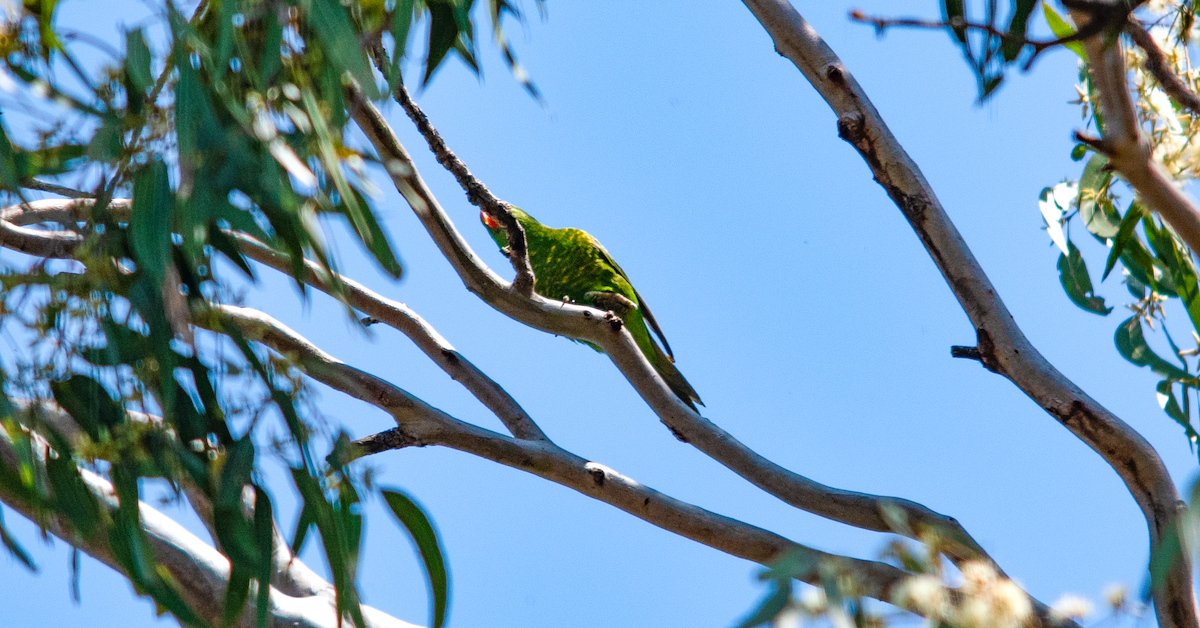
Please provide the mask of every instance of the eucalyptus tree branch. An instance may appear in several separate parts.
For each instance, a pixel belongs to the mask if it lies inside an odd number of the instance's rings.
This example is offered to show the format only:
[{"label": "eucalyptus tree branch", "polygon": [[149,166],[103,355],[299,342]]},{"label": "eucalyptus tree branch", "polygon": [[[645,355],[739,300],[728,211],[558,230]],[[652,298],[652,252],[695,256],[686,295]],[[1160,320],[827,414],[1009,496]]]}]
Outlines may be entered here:
[{"label": "eucalyptus tree branch", "polygon": [[1200,114],[1200,98],[1170,67],[1165,54],[1152,37],[1136,19],[1131,16],[1123,30],[1137,46],[1143,50],[1146,55],[1145,68],[1156,80],[1165,93],[1176,103],[1196,114]]},{"label": "eucalyptus tree branch", "polygon": [[[351,92],[351,113],[386,165],[394,183],[469,289],[493,307],[517,321],[549,333],[586,340],[602,348],[643,399],[677,437],[689,443],[766,492],[799,509],[852,526],[879,532],[894,532],[919,540],[923,535],[936,534],[947,541],[946,554],[958,563],[980,558],[995,563],[957,521],[910,500],[866,494],[829,487],[788,470],[760,455],[684,404],[668,388],[621,325],[598,310],[517,292],[502,280],[475,255],[419,175],[413,162],[378,109],[357,92]],[[446,145],[438,137],[431,145]]]},{"label": "eucalyptus tree branch", "polygon": [[[497,416],[516,438],[528,440],[548,440],[547,436],[511,395],[461,354],[421,317],[403,303],[386,298],[348,278],[340,277],[344,293],[351,306],[367,314],[375,321],[382,322],[398,330],[412,340],[431,360],[462,385]],[[240,251],[248,257],[285,274],[290,273],[291,266],[290,257],[242,233],[230,232],[230,236],[238,242]],[[328,282],[323,279],[321,266],[305,259],[306,283],[332,295]]]},{"label": "eucalyptus tree branch", "polygon": [[[139,505],[141,524],[155,553],[155,560],[170,573],[189,608],[215,624],[221,621],[230,572],[228,559],[167,516],[142,501]],[[290,596],[272,586],[270,597],[270,628],[334,628],[338,625],[333,588],[327,584],[314,595]],[[88,539],[77,532],[65,515],[43,513],[19,496],[0,485],[0,501],[32,521],[41,522],[49,532],[119,572],[124,574],[102,534]],[[83,480],[91,491],[112,508],[118,502],[113,487],[105,478],[81,468]],[[364,606],[363,611],[369,628],[417,628],[376,609]],[[0,464],[16,465],[16,454],[0,428]],[[234,625],[238,628],[254,628],[256,615],[252,596],[243,615]]]},{"label": "eucalyptus tree branch", "polygon": [[[475,455],[520,470],[526,471],[618,508],[653,525],[734,556],[767,565],[790,552],[800,551],[810,557],[812,567],[796,577],[802,581],[822,587],[822,570],[832,568],[852,578],[862,595],[891,603],[897,599],[898,587],[909,577],[909,573],[887,564],[830,554],[789,541],[779,535],[672,498],[600,464],[586,460],[547,441],[522,441],[499,434],[457,419],[429,405],[391,383],[339,361],[266,314],[252,309],[230,306],[216,306],[212,320],[197,321],[199,325],[235,323],[247,338],[253,339],[290,358],[315,381],[375,406],[391,415],[399,427],[356,441],[362,455],[409,447],[442,446]],[[1032,598],[1028,598],[1034,613],[1029,626],[1075,625],[1052,618],[1048,607]]]},{"label": "eucalyptus tree branch", "polygon": [[[403,303],[388,299],[349,279],[340,276],[344,295],[351,306],[396,329],[411,339],[431,360],[462,385],[499,418],[516,438],[544,440],[546,436],[511,395],[463,356],[430,325]],[[95,201],[89,200],[74,201],[58,199],[34,201],[0,210],[0,246],[7,246],[7,235],[18,229],[24,252],[45,257],[70,257],[82,240],[73,232],[24,229],[26,225],[42,222],[74,222],[87,220]],[[240,251],[247,257],[286,274],[291,274],[290,257],[243,233],[226,231],[238,243]],[[305,259],[306,284],[333,295],[326,271],[314,262]],[[131,208],[129,199],[112,199],[107,208],[119,216],[127,215]]]},{"label": "eucalyptus tree branch", "polygon": [[[1182,507],[1176,488],[1157,452],[1138,432],[1095,401],[1048,362],[1025,337],[918,168],[887,127],[877,110],[834,52],[786,0],[743,0],[771,37],[778,52],[793,62],[838,116],[838,133],[859,151],[875,177],[908,220],[975,327],[980,360],[991,371],[1003,375],[1096,452],[1117,472],[1146,518],[1152,550],[1156,550],[1172,535]],[[1197,623],[1189,557],[1181,555],[1172,568],[1163,587],[1153,592],[1160,627],[1195,627]],[[1137,131],[1128,100],[1119,53],[1100,51],[1099,36],[1087,41],[1105,61],[1103,92],[1118,88],[1125,99],[1123,110],[1119,98],[1105,96],[1106,123],[1124,131],[1123,138],[1137,140]]]},{"label": "eucalyptus tree branch", "polygon": [[[538,475],[615,506],[660,527],[737,556],[765,564],[793,548],[801,548],[820,563],[826,560],[864,585],[866,595],[889,602],[906,573],[888,565],[831,555],[800,546],[769,532],[712,513],[661,494],[601,466],[564,451],[548,441],[512,439],[457,420],[373,376],[344,365],[269,318],[247,309],[224,306],[212,310],[219,316],[233,320],[241,313],[239,328],[248,337],[269,343],[278,351],[296,356],[310,376],[336,389],[383,408],[402,426],[383,437],[363,441],[364,450],[381,450],[380,442],[392,447],[440,445],[475,454]],[[88,202],[37,202],[36,207],[27,206],[16,216],[26,222],[79,220],[79,212],[91,207]],[[904,522],[906,501],[881,502],[874,507],[893,513],[893,522],[905,523],[897,532],[920,537],[907,524],[922,522],[914,518]],[[1036,625],[1049,625],[1048,609],[1038,601],[1030,600],[1039,620]],[[814,571],[800,576],[807,582],[818,583],[821,575]],[[62,232],[34,231],[38,235],[53,241]],[[940,534],[945,541],[944,527],[923,529]],[[206,320],[212,327],[221,322],[217,319]]]}]

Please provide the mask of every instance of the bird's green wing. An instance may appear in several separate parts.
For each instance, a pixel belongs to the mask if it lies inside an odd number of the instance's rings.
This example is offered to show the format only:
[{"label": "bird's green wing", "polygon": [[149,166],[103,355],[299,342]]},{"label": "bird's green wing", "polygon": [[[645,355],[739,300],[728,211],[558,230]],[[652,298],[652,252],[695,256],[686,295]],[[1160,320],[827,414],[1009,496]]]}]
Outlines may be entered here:
[{"label": "bird's green wing", "polygon": [[633,290],[638,303],[638,307],[642,314],[643,318],[654,332],[661,343],[668,357],[674,362],[673,353],[660,327],[646,302],[630,281],[627,275],[602,245],[593,237],[589,235],[593,244],[603,259],[615,269],[619,275],[623,277]]}]

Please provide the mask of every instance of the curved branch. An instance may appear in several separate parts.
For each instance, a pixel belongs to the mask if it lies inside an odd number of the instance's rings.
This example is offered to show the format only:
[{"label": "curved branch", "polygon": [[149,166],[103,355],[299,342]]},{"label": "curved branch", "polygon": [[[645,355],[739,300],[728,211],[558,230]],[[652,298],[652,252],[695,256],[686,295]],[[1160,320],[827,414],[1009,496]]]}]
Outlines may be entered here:
[{"label": "curved branch", "polygon": [[[221,320],[233,322],[249,338],[262,342],[276,351],[292,357],[309,376],[331,388],[371,404],[392,415],[399,427],[358,441],[363,455],[403,447],[442,446],[469,453],[533,474],[620,509],[651,524],[729,554],[766,565],[797,549],[813,557],[813,567],[797,578],[821,587],[821,565],[834,566],[851,576],[864,596],[892,603],[896,589],[910,574],[887,564],[825,553],[796,543],[758,527],[717,514],[660,493],[601,464],[588,461],[549,442],[520,441],[459,420],[423,402],[393,384],[337,360],[268,315],[248,308],[221,306],[215,309]],[[1060,625],[1046,606],[1030,597],[1036,620],[1030,625],[1041,626]]]},{"label": "curved branch", "polygon": [[[678,400],[646,360],[628,332],[608,324],[599,310],[545,299],[538,294],[522,295],[505,283],[475,255],[422,180],[411,159],[378,109],[359,94],[352,92],[352,114],[385,163],[399,164],[388,169],[394,182],[469,290],[479,295],[485,302],[517,321],[546,332],[589,341],[601,347],[644,400],[673,433],[766,492],[799,509],[852,526],[879,532],[895,532],[918,540],[926,533],[936,533],[949,542],[945,552],[957,562],[991,558],[957,521],[910,500],[877,496],[829,487],[788,470],[762,456]],[[886,511],[900,512],[905,525],[898,528]],[[445,146],[444,142],[430,138],[430,146]]]},{"label": "curved branch", "polygon": [[[916,165],[899,144],[861,87],[826,43],[786,0],[743,0],[774,41],[776,50],[794,63],[838,116],[838,133],[859,151],[876,179],[902,211],[977,330],[978,349],[985,367],[1007,378],[1103,458],[1120,476],[1146,518],[1152,548],[1157,548],[1170,533],[1182,506],[1174,483],[1154,448],[1135,430],[1094,400],[1056,369],[1034,348],[1018,326]],[[1165,587],[1155,592],[1155,608],[1162,627],[1193,627],[1197,625],[1189,559],[1182,557],[1172,570]],[[1105,95],[1106,120],[1123,119],[1128,122],[1116,122],[1126,141],[1137,139],[1136,121],[1129,105],[1118,51],[1100,52],[1098,37],[1084,43],[1108,59],[1102,91],[1118,90],[1126,98],[1122,108],[1119,96]],[[1162,172],[1143,159],[1143,170]],[[1160,182],[1178,197],[1182,196],[1162,178]]]},{"label": "curved branch", "polygon": [[[247,336],[272,345],[276,350],[296,356],[310,376],[336,389],[384,409],[400,423],[402,428],[363,442],[364,452],[409,446],[442,445],[484,457],[535,474],[621,508],[649,522],[715,548],[759,563],[766,563],[797,547],[821,561],[833,561],[837,567],[866,584],[867,595],[886,601],[907,573],[885,564],[831,555],[798,545],[769,532],[709,512],[658,493],[597,464],[590,463],[546,441],[511,439],[450,417],[390,384],[335,360],[310,343],[268,317],[249,309],[220,306],[213,311],[224,319],[236,320]],[[86,203],[59,202],[24,208],[18,217],[27,222],[79,220],[79,212],[91,207]],[[904,513],[907,501],[872,503],[872,507]],[[1049,611],[1042,603],[1030,599],[1039,619],[1038,625],[1048,625]],[[818,584],[820,575],[814,571],[801,577],[806,581]],[[59,232],[38,231],[39,236],[54,239]],[[903,521],[899,533],[914,533],[905,526],[912,521]],[[206,321],[211,325],[221,322],[210,318]]]}]

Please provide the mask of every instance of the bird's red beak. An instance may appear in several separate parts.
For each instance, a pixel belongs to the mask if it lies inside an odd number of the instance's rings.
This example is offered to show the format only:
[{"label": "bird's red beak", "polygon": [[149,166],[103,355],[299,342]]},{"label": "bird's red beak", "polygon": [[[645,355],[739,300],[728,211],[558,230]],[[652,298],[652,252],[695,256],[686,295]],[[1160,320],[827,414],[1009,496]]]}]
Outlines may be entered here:
[{"label": "bird's red beak", "polygon": [[481,220],[485,226],[491,229],[499,229],[501,226],[498,221],[497,221],[486,212],[481,210],[480,215]]}]

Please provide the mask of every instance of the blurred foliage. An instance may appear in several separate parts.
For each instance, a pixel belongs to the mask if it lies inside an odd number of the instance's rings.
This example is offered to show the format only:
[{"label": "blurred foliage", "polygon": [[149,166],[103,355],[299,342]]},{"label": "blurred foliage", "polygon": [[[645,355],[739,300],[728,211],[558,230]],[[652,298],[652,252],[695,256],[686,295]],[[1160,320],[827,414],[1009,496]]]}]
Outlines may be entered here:
[{"label": "blurred foliage", "polygon": [[[965,0],[941,0],[943,22],[977,79],[981,100],[986,99],[1000,87],[1008,71],[1014,67],[1028,70],[1043,52],[1061,45],[1083,56],[1083,48],[1077,39],[1100,33],[1112,38],[1120,31],[1130,13],[1147,0],[1120,0],[1109,4],[1093,3],[1088,8],[1095,19],[1080,33],[1065,15],[1060,15],[1049,2],[1043,2],[1041,11],[1036,10],[1040,0],[1011,0],[1004,11],[997,0],[986,0],[976,3]],[[1039,40],[1030,35],[1040,13],[1052,34],[1052,38]],[[1185,10],[1191,15],[1191,7]]]},{"label": "blurred foliage", "polygon": [[[56,27],[57,0],[16,5],[0,23],[0,85],[6,94],[3,108],[30,118],[32,128],[12,129],[12,115],[0,122],[0,190],[12,203],[28,199],[30,189],[54,189],[94,200],[91,211],[40,225],[81,240],[70,261],[42,260],[32,265],[7,264],[0,276],[0,330],[29,342],[0,369],[0,431],[16,458],[0,457],[0,491],[33,514],[39,526],[63,525],[68,533],[107,547],[136,588],[187,626],[228,625],[242,615],[255,590],[258,626],[268,622],[267,585],[272,571],[274,511],[258,472],[265,454],[285,461],[303,505],[291,547],[298,552],[314,526],[336,590],[339,615],[363,626],[355,579],[362,536],[361,500],[377,493],[411,534],[426,565],[435,627],[445,619],[448,587],[445,565],[433,526],[414,500],[395,490],[380,493],[363,471],[337,464],[350,441],[311,409],[300,370],[283,357],[251,343],[212,304],[237,302],[218,256],[252,281],[255,271],[237,248],[235,236],[253,238],[289,257],[295,285],[305,291],[305,259],[315,262],[336,296],[342,296],[335,261],[324,242],[322,220],[345,220],[383,271],[398,279],[403,268],[375,213],[366,168],[373,158],[347,145],[346,89],[355,88],[378,100],[400,80],[413,30],[425,24],[424,83],[454,55],[478,73],[475,28],[484,13],[505,61],[531,94],[537,95],[503,35],[501,21],[520,12],[507,0],[487,0],[487,11],[474,11],[474,0],[366,0],[348,5],[334,0],[203,0],[186,14],[172,1],[157,5],[153,21],[167,34],[157,42],[147,24],[126,31],[121,49],[76,50],[94,40]],[[185,488],[211,506],[215,541],[233,565],[222,614],[212,617],[188,606],[139,525],[139,499],[153,479],[182,499]],[[33,562],[0,522],[0,543],[31,569]],[[45,400],[67,412],[78,431],[64,431]],[[97,494],[94,478],[110,481],[116,495]],[[389,68],[381,89],[371,61]],[[281,425],[284,436],[270,438],[270,424]]]}]

